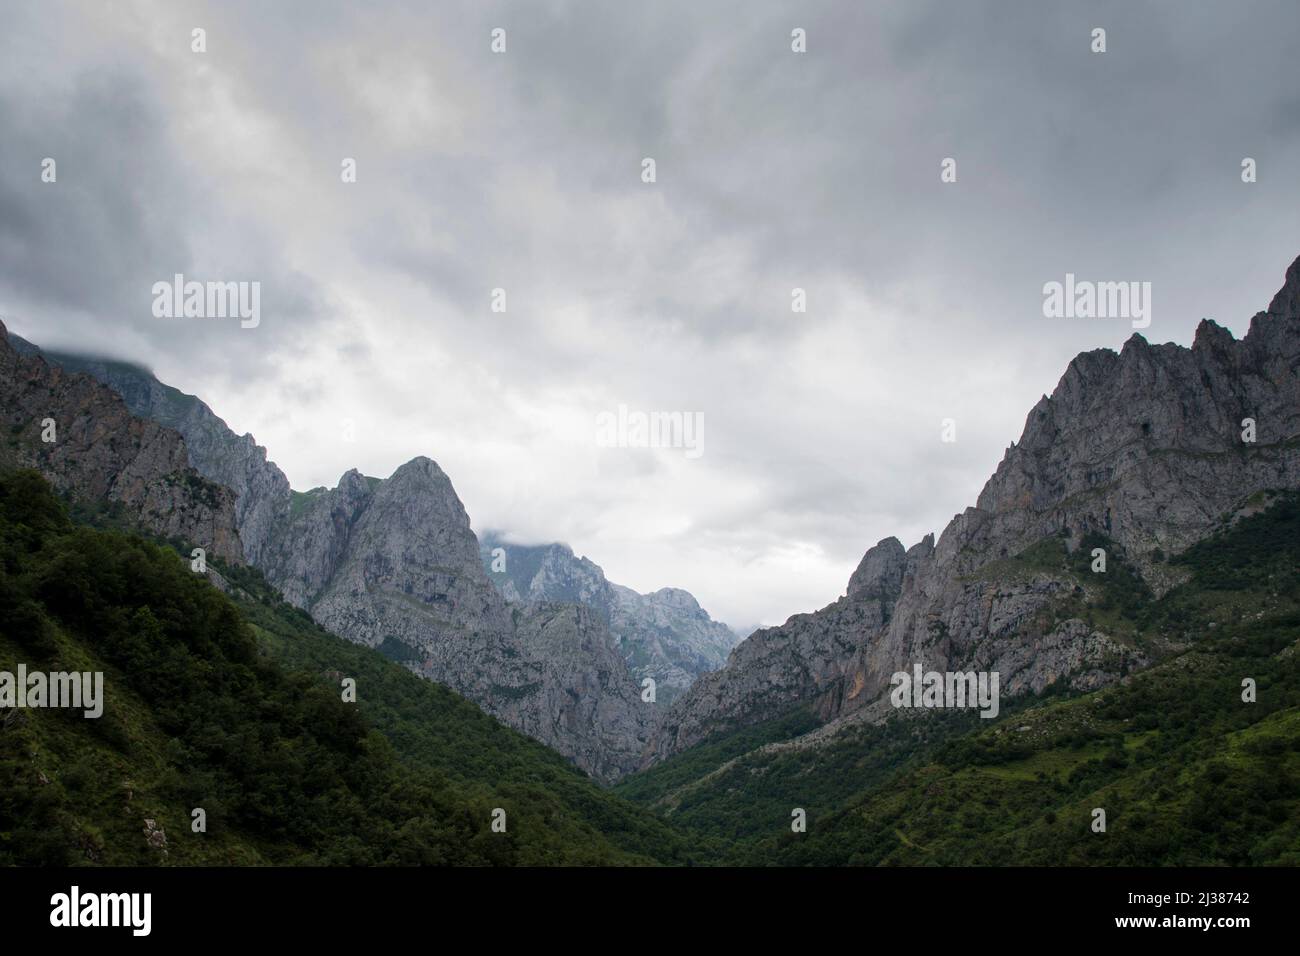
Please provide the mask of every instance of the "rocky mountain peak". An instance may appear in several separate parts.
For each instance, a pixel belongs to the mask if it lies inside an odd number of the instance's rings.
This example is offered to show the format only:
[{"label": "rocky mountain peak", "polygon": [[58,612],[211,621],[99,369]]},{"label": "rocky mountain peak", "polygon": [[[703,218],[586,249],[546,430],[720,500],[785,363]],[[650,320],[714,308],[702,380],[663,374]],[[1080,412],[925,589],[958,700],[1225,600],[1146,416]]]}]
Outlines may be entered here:
[{"label": "rocky mountain peak", "polygon": [[[0,450],[0,465],[35,468],[62,494],[86,503],[118,506],[130,522],[155,535],[183,540],[229,562],[243,563],[245,554],[236,519],[235,493],[208,479],[192,465],[190,452],[181,433],[157,422],[133,415],[120,395],[91,376],[53,364],[29,346],[20,350],[10,341],[7,328],[0,321],[0,416],[8,426],[8,441]],[[45,421],[53,422],[53,441],[47,441],[43,435]]]},{"label": "rocky mountain peak", "polygon": [[434,460],[426,456],[420,455],[412,458],[397,469],[391,478],[396,480],[399,476],[416,475],[436,482],[449,480],[446,474]]},{"label": "rocky mountain peak", "polygon": [[486,531],[480,540],[480,557],[488,576],[506,600],[516,605],[528,602],[570,603],[585,606],[608,626],[611,638],[635,681],[655,680],[658,706],[667,705],[692,684],[699,675],[721,667],[738,638],[729,627],[712,619],[690,592],[669,586],[644,595],[607,579],[601,567],[586,557],[578,557],[568,545],[559,542],[533,545],[510,544],[507,535]]},{"label": "rocky mountain peak", "polygon": [[444,491],[450,485],[450,481],[445,474],[431,459],[424,457],[416,457],[397,467],[387,479],[373,479],[361,474],[361,480],[380,485],[392,485],[410,489],[411,491],[424,490]]},{"label": "rocky mountain peak", "polygon": [[702,609],[695,597],[689,592],[679,588],[665,587],[649,593],[647,597],[653,602],[665,607],[669,607],[689,613],[700,612]]},{"label": "rocky mountain peak", "polygon": [[870,549],[851,579],[846,597],[813,614],[795,615],[783,626],[757,632],[736,648],[724,669],[700,680],[666,715],[652,744],[652,759],[691,746],[718,731],[770,719],[797,705],[810,706],[826,722],[874,712],[892,672],[921,661],[938,670],[976,668],[1001,672],[1004,695],[1041,689],[1059,678],[1083,689],[1117,680],[1134,653],[1086,620],[1053,618],[1061,596],[1075,593],[1079,583],[1051,563],[1013,562],[1034,547],[1076,549],[1087,535],[1105,541],[1157,594],[1174,583],[1164,559],[1205,538],[1256,493],[1300,486],[1300,315],[1300,265],[1297,259],[1267,313],[1257,314],[1240,342],[1212,321],[1199,324],[1194,348],[1152,343],[1136,334],[1118,351],[1097,348],[1071,360],[1055,389],[1030,410],[1019,442],[1011,445],[973,506],[956,515],[940,535],[906,551],[891,538]]},{"label": "rocky mountain peak", "polygon": [[373,490],[370,483],[360,471],[354,468],[341,475],[335,490],[341,494],[351,497],[367,497]]},{"label": "rocky mountain peak", "polygon": [[586,609],[528,600],[511,608],[492,585],[467,513],[447,476],[433,460],[422,455],[402,465],[387,479],[370,478],[353,469],[342,476],[337,487],[305,494],[269,551],[263,570],[290,601],[309,610],[320,624],[358,643],[377,646],[415,672],[458,690],[500,719],[550,745],[602,780],[612,780],[637,764],[652,719],[651,706],[642,702],[603,620]]},{"label": "rocky mountain peak", "polygon": [[1293,318],[1300,317],[1300,257],[1297,258],[1286,271],[1284,283],[1282,287],[1270,302],[1267,312],[1271,315]]},{"label": "rocky mountain peak", "polygon": [[1211,352],[1224,353],[1231,349],[1236,342],[1230,330],[1207,318],[1203,318],[1197,327],[1192,347],[1194,352]]},{"label": "rocky mountain peak", "polygon": [[879,600],[883,604],[892,605],[901,590],[906,564],[906,554],[903,544],[893,536],[883,539],[867,551],[850,579],[847,588],[848,597]]},{"label": "rocky mountain peak", "polygon": [[904,562],[903,586],[907,587],[911,581],[915,580],[925,566],[933,561],[935,553],[935,537],[933,533],[927,533],[922,540],[907,550]]}]

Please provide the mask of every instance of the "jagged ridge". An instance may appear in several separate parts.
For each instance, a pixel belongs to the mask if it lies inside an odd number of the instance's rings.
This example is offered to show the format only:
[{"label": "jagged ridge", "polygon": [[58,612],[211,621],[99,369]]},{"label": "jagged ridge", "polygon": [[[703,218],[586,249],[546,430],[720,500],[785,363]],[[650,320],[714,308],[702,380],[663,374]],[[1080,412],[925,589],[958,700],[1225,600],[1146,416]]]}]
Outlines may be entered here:
[{"label": "jagged ridge", "polygon": [[[1071,362],[1056,389],[1030,412],[1020,441],[1010,447],[973,507],[954,517],[936,543],[929,537],[905,552],[897,539],[886,539],[866,554],[844,597],[819,612],[792,617],[783,627],[761,630],[737,647],[725,669],[702,678],[670,711],[655,736],[648,763],[684,750],[718,733],[772,718],[798,704],[810,704],[824,721],[879,717],[890,674],[919,661],[938,669],[998,670],[1004,695],[1043,687],[1062,677],[1077,687],[1101,686],[1143,660],[1142,653],[1081,620],[1044,621],[1042,612],[1079,585],[1047,571],[1016,582],[1002,579],[994,565],[1056,535],[1072,550],[1089,534],[1105,535],[1158,594],[1177,581],[1158,558],[1194,545],[1258,491],[1300,488],[1300,258],[1288,268],[1284,285],[1240,342],[1212,321],[1201,322],[1191,349],[1171,344],[1153,346],[1135,334],[1118,354],[1104,349],[1081,354]],[[1255,422],[1256,442],[1243,442],[1243,419]]]},{"label": "jagged ridge", "polygon": [[[121,509],[124,519],[165,538],[178,538],[234,563],[243,562],[243,550],[237,528],[234,493],[193,469],[185,441],[177,431],[131,413],[119,395],[87,374],[69,372],[35,354],[20,354],[4,325],[0,322],[0,407],[9,430],[0,458],[7,467],[29,467],[40,471],[61,494],[85,503],[108,503]],[[53,441],[43,441],[43,421],[53,420]]]},{"label": "jagged ridge", "polygon": [[588,558],[576,556],[568,546],[560,543],[526,546],[509,543],[503,534],[488,532],[480,538],[480,556],[492,582],[509,602],[537,601],[574,602],[594,609],[608,626],[613,640],[638,684],[648,677],[655,681],[657,704],[667,706],[689,687],[699,675],[720,668],[739,638],[727,625],[714,621],[688,591],[666,587],[646,595],[607,580],[602,569]]}]

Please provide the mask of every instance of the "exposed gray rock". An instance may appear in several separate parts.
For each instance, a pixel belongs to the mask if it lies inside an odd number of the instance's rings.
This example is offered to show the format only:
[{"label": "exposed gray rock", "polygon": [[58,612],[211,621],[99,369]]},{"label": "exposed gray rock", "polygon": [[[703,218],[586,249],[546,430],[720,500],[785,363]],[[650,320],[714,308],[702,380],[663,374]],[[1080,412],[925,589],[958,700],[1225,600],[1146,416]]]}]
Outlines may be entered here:
[{"label": "exposed gray rock", "polygon": [[721,668],[738,640],[732,629],[712,619],[689,592],[674,588],[665,588],[643,595],[620,585],[612,585],[615,600],[609,627],[627,664],[638,681],[651,676],[656,682],[658,702],[667,706],[701,675]]},{"label": "exposed gray rock", "polygon": [[900,593],[906,565],[906,552],[898,538],[890,537],[881,541],[874,547],[868,550],[850,580],[847,589],[848,596],[869,600],[874,599],[879,601],[887,608],[891,608]]},{"label": "exposed gray rock", "polygon": [[[1004,694],[1040,689],[1060,678],[1083,690],[1112,681],[1144,658],[1080,620],[1057,621],[1050,610],[1081,585],[1066,575],[1045,573],[1008,579],[1001,562],[1046,539],[1059,536],[1072,549],[1091,531],[1106,535],[1158,593],[1176,582],[1158,555],[1178,553],[1213,532],[1263,490],[1300,487],[1300,265],[1297,258],[1267,312],[1256,315],[1241,342],[1213,322],[1202,321],[1192,348],[1151,344],[1135,334],[1118,354],[1106,349],[1081,354],[1070,364],[1056,389],[1030,412],[1021,440],[1010,447],[973,507],[954,517],[936,543],[929,537],[900,557],[901,545],[889,538],[867,553],[842,599],[815,614],[794,616],[784,626],[759,631],[736,648],[724,670],[705,676],[672,707],[652,741],[650,762],[690,747],[718,732],[775,717],[796,704],[811,705],[826,722],[874,707],[888,687],[890,675],[922,661],[928,669],[999,671]],[[1256,442],[1243,442],[1243,419],[1255,421]]]},{"label": "exposed gray rock", "polygon": [[307,609],[322,626],[359,643],[380,648],[412,670],[463,693],[496,717],[560,751],[600,780],[612,781],[638,764],[653,720],[653,707],[642,702],[601,618],[584,607],[529,601],[510,607],[487,578],[468,516],[445,473],[429,458],[416,458],[383,481],[348,472],[334,490],[319,489],[302,497],[264,555],[263,570],[290,601]]},{"label": "exposed gray rock", "polygon": [[[286,478],[249,435],[237,436],[201,401],[157,381],[147,370],[125,363],[54,354],[54,373],[112,399],[125,421],[127,404],[154,421],[135,420],[149,434],[178,435],[154,422],[169,424],[185,435],[195,467],[211,481],[201,483],[223,502],[231,526],[238,520],[250,559],[290,602],[309,611],[321,625],[348,639],[383,649],[416,672],[460,692],[503,721],[555,748],[600,780],[611,781],[638,764],[654,718],[654,705],[643,703],[602,617],[529,601],[510,609],[486,578],[468,517],[445,474],[428,458],[416,458],[384,481],[348,471],[335,488],[292,493]],[[136,480],[128,467],[115,493],[142,495],[142,508],[171,515],[167,523],[154,521],[153,530],[185,537],[200,534],[166,481]],[[37,347],[17,339],[29,362],[48,368]],[[218,536],[215,553],[235,559],[240,539],[232,533],[233,550]],[[99,455],[110,445],[98,434],[85,448]],[[187,444],[176,441],[182,463]],[[156,462],[142,472],[153,477]]]},{"label": "exposed gray rock", "polygon": [[236,518],[246,560],[257,566],[278,521],[289,512],[290,488],[287,478],[274,463],[267,461],[266,450],[258,446],[250,433],[239,437],[199,399],[160,382],[149,370],[129,363],[43,351],[19,337],[12,336],[14,347],[24,354],[39,354],[68,371],[89,374],[118,393],[133,416],[149,419],[180,433],[184,438],[192,466],[210,480],[231,489],[236,494]]},{"label": "exposed gray rock", "polygon": [[[40,471],[60,493],[87,503],[105,503],[120,508],[125,520],[165,538],[178,538],[233,563],[243,563],[243,553],[235,518],[234,493],[207,479],[192,467],[182,435],[153,421],[132,415],[119,395],[90,376],[65,370],[37,355],[19,353],[12,345],[6,328],[0,322],[0,414],[8,428],[0,459],[9,466],[29,467]],[[42,420],[54,419],[56,442],[42,442]]]},{"label": "exposed gray rock", "polygon": [[607,625],[637,684],[650,677],[655,681],[657,703],[664,707],[678,697],[701,674],[720,668],[739,639],[730,628],[711,619],[691,594],[681,589],[664,588],[646,595],[607,580],[602,569],[588,558],[576,556],[567,545],[557,543],[531,546],[510,544],[501,534],[486,533],[480,541],[480,555],[490,578],[509,602],[532,601],[573,602],[593,609]]}]

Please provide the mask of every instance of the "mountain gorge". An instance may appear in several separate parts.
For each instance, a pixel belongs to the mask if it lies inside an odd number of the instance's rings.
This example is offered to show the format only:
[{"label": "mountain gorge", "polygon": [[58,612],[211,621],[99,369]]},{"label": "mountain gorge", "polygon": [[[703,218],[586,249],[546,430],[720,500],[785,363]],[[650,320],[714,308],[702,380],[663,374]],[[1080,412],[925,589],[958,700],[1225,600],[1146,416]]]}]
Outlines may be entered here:
[{"label": "mountain gorge", "polygon": [[[1135,334],[1118,353],[1103,349],[1080,354],[1036,407],[974,505],[910,548],[890,537],[868,549],[837,602],[740,640],[684,591],[668,588],[644,595],[608,581],[598,565],[561,544],[518,546],[499,534],[476,535],[448,476],[430,458],[415,458],[384,480],[348,471],[335,486],[298,493],[250,435],[237,436],[203,403],[129,364],[45,352],[13,335],[0,345],[0,397],[10,427],[6,465],[35,467],[69,498],[109,503],[137,526],[162,537],[201,544],[231,566],[246,560],[289,602],[326,629],[468,697],[495,718],[553,748],[604,784],[687,755],[713,740],[748,740],[747,731],[781,724],[783,732],[758,734],[762,745],[825,750],[881,725],[892,713],[886,694],[891,674],[921,663],[926,669],[998,672],[1007,699],[1104,689],[1188,646],[1186,634],[1143,627],[1133,611],[1186,585],[1190,572],[1173,559],[1234,522],[1260,512],[1278,492],[1300,487],[1300,265],[1297,259],[1267,310],[1256,315],[1242,341],[1211,321],[1202,321],[1192,346],[1152,345]],[[40,421],[57,420],[60,442],[40,442]],[[656,680],[657,702],[643,699],[643,679]],[[1098,552],[1106,556],[1104,574],[1089,568]]]},{"label": "mountain gorge", "polygon": [[[653,707],[644,701],[609,631],[610,617],[604,610],[537,596],[510,605],[489,581],[469,519],[447,476],[428,458],[413,459],[384,481],[348,471],[334,488],[298,493],[251,435],[238,436],[200,400],[160,382],[146,369],[127,363],[45,352],[15,335],[10,337],[15,389],[24,379],[19,369],[35,368],[90,395],[75,421],[115,416],[150,435],[168,436],[171,456],[192,462],[190,481],[203,479],[222,504],[228,529],[222,537],[194,518],[171,518],[168,527],[144,526],[197,542],[218,541],[216,555],[252,563],[294,604],[339,635],[383,651],[408,669],[457,690],[509,725],[555,748],[598,779],[610,781],[634,768],[640,760],[653,722]],[[17,392],[5,396],[14,423],[30,431],[51,406],[32,407]],[[61,452],[15,458],[13,464],[36,464],[61,487],[57,462],[82,460],[66,445]],[[105,492],[104,481],[84,489],[90,498]],[[144,487],[170,487],[161,479]]]},{"label": "mountain gorge", "polygon": [[572,602],[592,608],[607,624],[614,641],[638,685],[648,678],[655,682],[657,704],[669,705],[701,675],[722,667],[739,638],[729,627],[713,620],[688,591],[667,587],[646,595],[607,580],[602,569],[587,557],[577,557],[567,545],[557,543],[530,546],[513,544],[500,534],[489,532],[480,537],[480,556],[489,576],[505,598],[513,604],[535,601]]},{"label": "mountain gorge", "polygon": [[[813,614],[797,615],[780,627],[761,630],[739,645],[724,669],[704,676],[670,709],[654,737],[650,764],[721,734],[774,718],[797,706],[808,706],[827,727],[821,738],[857,721],[880,721],[891,709],[883,696],[891,675],[921,662],[927,669],[999,672],[1004,696],[1040,691],[1060,681],[1079,691],[1103,686],[1150,662],[1153,650],[1127,622],[1100,621],[1086,609],[1122,580],[1157,597],[1186,578],[1167,558],[1202,540],[1232,516],[1253,513],[1266,491],[1300,486],[1300,258],[1287,271],[1283,287],[1240,342],[1213,322],[1202,320],[1190,349],[1171,344],[1154,346],[1135,334],[1118,354],[1104,349],[1081,354],[1069,366],[1056,389],[1030,412],[1021,440],[1011,446],[974,506],[953,518],[936,543],[930,536],[908,549],[887,538],[866,553],[843,598]],[[1107,551],[1107,574],[1074,574],[1066,558]]]},{"label": "mountain gorge", "polygon": [[[15,336],[0,336],[0,406],[9,428],[0,468],[0,658],[105,670],[117,702],[103,724],[51,714],[7,714],[0,728],[0,858],[19,863],[362,863],[1125,864],[1224,865],[1294,864],[1299,859],[1300,661],[1300,259],[1243,340],[1204,320],[1190,349],[1131,338],[1121,350],[1082,353],[1038,405],[973,506],[911,547],[887,537],[866,552],[837,602],[737,641],[686,592],[669,588],[643,595],[608,581],[598,565],[561,544],[522,546],[492,532],[478,538],[449,478],[431,458],[414,458],[384,480],[349,470],[335,487],[296,492],[251,436],[237,436],[206,406],[133,365],[46,354]],[[900,714],[887,699],[893,672],[922,668],[998,672],[1003,700],[994,720],[959,711]],[[194,841],[185,832],[187,806],[210,805],[221,837]],[[1114,839],[1093,841],[1081,822],[1096,805],[1113,813]],[[191,544],[210,550],[209,586],[183,564]],[[338,706],[339,676],[357,675],[361,713]],[[497,807],[516,822],[503,842],[487,826]],[[792,807],[810,814],[806,839],[789,831]],[[1259,703],[1242,703],[1243,674],[1259,685]],[[641,696],[645,676],[660,685],[657,706]],[[41,440],[46,419],[57,425],[56,441]]]}]

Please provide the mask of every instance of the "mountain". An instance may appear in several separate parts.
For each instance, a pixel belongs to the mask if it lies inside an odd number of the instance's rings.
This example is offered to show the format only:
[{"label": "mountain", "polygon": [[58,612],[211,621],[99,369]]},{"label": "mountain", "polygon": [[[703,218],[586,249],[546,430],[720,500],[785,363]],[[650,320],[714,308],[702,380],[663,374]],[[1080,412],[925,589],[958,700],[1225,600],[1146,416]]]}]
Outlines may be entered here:
[{"label": "mountain", "polygon": [[[10,424],[0,475],[0,671],[16,666],[104,671],[109,705],[97,722],[54,709],[5,710],[0,719],[0,863],[410,863],[1296,865],[1300,833],[1300,259],[1242,341],[1203,321],[1191,349],[1131,339],[1122,350],[1080,354],[1034,411],[973,507],[912,547],[887,537],[867,551],[838,602],[743,640],[721,670],[700,675],[655,725],[611,633],[621,595],[594,564],[548,547],[507,558],[508,578],[495,585],[451,480],[428,458],[415,459],[384,480],[349,471],[336,488],[291,494],[251,566],[240,545],[235,494],[193,470],[183,435],[133,414],[116,391],[0,342],[0,405]],[[1004,699],[990,720],[964,709],[896,711],[885,693],[894,670],[997,671]],[[183,561],[191,541],[211,541],[214,588]],[[209,810],[211,840],[187,830],[191,808]],[[547,741],[614,790],[603,790],[536,741]],[[244,493],[256,496],[265,454],[251,456]],[[341,678],[357,680],[358,704],[339,700]],[[488,825],[499,806],[512,822],[506,836]],[[59,424],[57,443],[39,440],[44,417]],[[1089,827],[1097,807],[1109,816],[1104,838]],[[97,525],[141,527],[157,541]],[[807,832],[791,831],[795,811],[807,812]]]},{"label": "mountain", "polygon": [[[1156,660],[1151,666],[1105,687],[1078,694],[1063,683],[1007,700],[993,720],[958,710],[897,711],[882,723],[859,721],[824,727],[809,707],[719,736],[623,780],[614,791],[645,806],[707,843],[723,841],[721,861],[736,865],[926,865],[1227,866],[1298,865],[1300,856],[1300,493],[1263,494],[1253,514],[1232,518],[1211,535],[1168,562],[1185,580],[1161,596],[1120,584],[1079,611],[1136,635]],[[792,807],[806,812],[806,833],[790,832]],[[1072,562],[1062,548],[1048,564],[1065,573]],[[1091,575],[1087,554],[1070,572],[1081,582]],[[1243,679],[1249,675],[1259,691],[1252,703],[1243,700]],[[1095,807],[1106,811],[1106,832],[1092,830]]]},{"label": "mountain", "polygon": [[359,643],[379,648],[417,673],[457,690],[512,726],[557,749],[600,780],[612,780],[637,764],[648,737],[652,716],[615,648],[605,622],[587,607],[534,601],[510,606],[487,578],[469,519],[446,474],[430,459],[417,457],[383,481],[348,472],[335,488],[300,496],[287,523],[277,531],[260,564],[269,581],[326,628]]},{"label": "mountain", "polygon": [[[0,474],[0,670],[12,674],[21,662],[32,673],[69,669],[103,673],[102,714],[89,720],[76,710],[42,707],[0,709],[0,865],[611,865],[695,862],[707,841],[688,839],[644,811],[608,794],[547,748],[497,722],[461,696],[412,674],[378,653],[329,634],[279,597],[254,568],[218,562],[230,594],[210,586],[176,551],[135,534],[79,526],[36,472]],[[356,681],[355,703],[342,699],[343,677]],[[206,829],[195,831],[194,809],[203,809]],[[504,833],[492,828],[498,810],[504,811]]]},{"label": "mountain", "polygon": [[[36,356],[14,357],[6,370],[15,463],[37,462],[61,488],[108,494],[160,533],[213,541],[218,553],[235,556],[232,536],[222,528],[222,496],[151,501],[180,494],[198,477],[183,478],[187,453],[203,476],[233,482],[248,552],[274,586],[328,627],[468,696],[489,712],[560,751],[600,780],[610,781],[721,736],[802,710],[816,723],[816,741],[890,715],[884,692],[893,673],[922,663],[927,669],[997,671],[1008,699],[1060,686],[1078,692],[1106,687],[1159,659],[1166,649],[1111,612],[1135,595],[1155,600],[1186,582],[1186,571],[1170,561],[1234,516],[1252,514],[1266,493],[1300,487],[1300,265],[1287,270],[1284,286],[1240,342],[1211,321],[1201,322],[1191,349],[1132,337],[1121,350],[1088,351],[1071,362],[1056,389],[1038,403],[979,498],[935,539],[931,535],[909,548],[888,537],[867,552],[840,599],[826,608],[758,631],[734,648],[722,669],[700,674],[662,715],[641,700],[624,655],[642,675],[663,667],[671,694],[690,672],[676,636],[699,607],[680,592],[635,597],[606,582],[596,566],[547,549],[514,562],[499,590],[489,578],[478,542],[447,476],[429,459],[415,459],[384,481],[349,472],[335,488],[294,494],[248,435],[239,440],[197,401],[136,378],[147,373],[129,366],[90,363],[149,416],[164,417],[190,432],[181,443],[168,428],[152,432],[82,376],[59,377]],[[34,447],[31,431],[48,391],[64,403],[84,452],[72,457]],[[134,437],[125,449],[94,421],[101,410]],[[1088,557],[1099,548],[1108,556],[1105,574],[1088,573]],[[106,454],[112,465],[85,472],[85,462]],[[123,482],[135,468],[153,477]]]},{"label": "mountain", "polygon": [[[1031,410],[1020,440],[1011,446],[974,506],[953,518],[936,543],[930,535],[909,549],[890,537],[868,550],[842,598],[816,613],[797,615],[779,627],[762,629],[738,646],[724,669],[704,676],[670,708],[653,740],[651,764],[725,732],[764,722],[802,705],[832,729],[856,721],[879,721],[891,711],[885,695],[891,675],[920,663],[927,669],[999,671],[1003,696],[1036,692],[1060,681],[1079,691],[1101,687],[1150,662],[1152,650],[1125,625],[1082,614],[1080,607],[1117,588],[1163,594],[1186,579],[1167,559],[1204,539],[1228,516],[1253,512],[1265,491],[1300,488],[1300,262],[1296,259],[1268,310],[1257,314],[1241,342],[1213,322],[1201,321],[1192,348],[1149,344],[1136,333],[1118,354],[1106,349],[1083,353],[1071,362],[1056,389]],[[1080,576],[1068,565],[1098,548],[1108,552],[1107,572]]]},{"label": "mountain", "polygon": [[[1176,636],[1182,645],[1133,678],[1084,694],[1025,695],[990,722],[942,713],[855,726],[828,743],[808,740],[816,720],[807,712],[737,731],[602,790],[541,745],[503,726],[451,691],[409,673],[378,652],[328,634],[271,588],[254,567],[221,564],[231,595],[210,587],[175,551],[135,535],[76,526],[46,482],[30,471],[0,475],[0,670],[73,668],[105,673],[104,713],[97,721],[53,707],[0,712],[0,865],[596,865],[729,863],[755,865],[1297,865],[1300,846],[1300,494],[1264,495],[1255,513],[1235,519],[1170,562],[1187,579],[1158,598],[1126,591],[1119,604],[1150,635]],[[1087,827],[1094,807],[1107,808],[1109,828],[1102,838]],[[1242,705],[1240,675],[1258,680],[1259,702]],[[790,807],[808,808],[808,832],[790,833]],[[339,699],[344,676],[356,680],[357,703]],[[194,808],[205,810],[206,833],[192,829]],[[498,807],[507,814],[504,834],[490,828]]]},{"label": "mountain", "polygon": [[237,436],[204,402],[161,382],[147,369],[130,363],[45,351],[18,336],[8,336],[16,351],[26,355],[40,355],[63,370],[86,374],[108,386],[119,395],[132,415],[156,422],[183,435],[192,466],[210,480],[235,492],[235,514],[245,558],[258,565],[277,524],[287,515],[290,507],[290,484],[285,476],[249,434]]},{"label": "mountain", "polygon": [[[241,551],[291,603],[306,610],[326,628],[357,643],[380,648],[413,671],[462,693],[504,722],[553,747],[600,780],[611,781],[639,765],[653,724],[655,707],[644,702],[609,632],[608,618],[587,608],[533,600],[508,607],[479,562],[479,547],[463,507],[446,475],[429,458],[415,458],[385,480],[347,472],[335,488],[298,493],[251,435],[238,436],[200,400],[161,383],[147,369],[128,363],[47,352],[13,335],[14,361],[80,384],[92,397],[81,405],[88,416],[140,417],[133,427],[172,437],[173,468],[187,459],[227,510],[226,521],[239,530],[218,543],[218,553],[233,560]],[[211,539],[173,517],[174,532],[190,541]],[[131,486],[156,497],[172,485],[160,480]]]},{"label": "mountain", "polygon": [[655,680],[656,702],[663,707],[678,697],[701,674],[720,668],[738,639],[729,627],[713,620],[688,591],[668,587],[645,595],[607,580],[602,569],[586,557],[577,557],[567,545],[557,543],[528,546],[510,543],[502,533],[487,532],[479,539],[480,558],[493,583],[510,603],[541,601],[579,603],[594,610],[608,626],[613,639],[639,686],[647,678]]},{"label": "mountain", "polygon": [[235,496],[191,467],[188,448],[182,436],[169,427],[133,415],[118,394],[88,375],[64,369],[38,355],[22,353],[15,348],[4,325],[0,323],[0,411],[8,428],[4,447],[0,449],[0,466],[34,468],[46,477],[59,492],[84,505],[110,504],[127,520],[156,534],[203,547],[210,554],[234,562],[243,561],[243,549],[237,525]]}]

